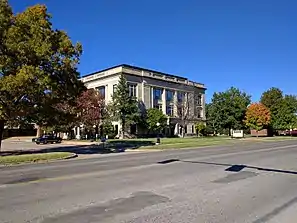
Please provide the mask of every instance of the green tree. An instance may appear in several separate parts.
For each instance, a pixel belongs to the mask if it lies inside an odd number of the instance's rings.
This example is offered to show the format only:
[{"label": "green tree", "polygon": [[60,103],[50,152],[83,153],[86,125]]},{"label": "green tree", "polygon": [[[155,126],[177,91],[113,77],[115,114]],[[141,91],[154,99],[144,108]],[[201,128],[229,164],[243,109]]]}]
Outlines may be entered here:
[{"label": "green tree", "polygon": [[275,130],[284,130],[289,129],[294,127],[296,122],[297,103],[297,99],[296,96],[292,95],[283,95],[283,93],[280,89],[273,87],[263,93],[261,97],[261,103],[268,107],[271,113],[271,127]]},{"label": "green tree", "polygon": [[[154,108],[151,108],[147,110],[147,118],[146,120],[149,131],[155,132],[159,132],[163,130],[167,124],[167,116],[163,114],[163,112],[158,109]],[[156,124],[159,123],[159,126]]]},{"label": "green tree", "polygon": [[113,120],[119,120],[121,124],[121,138],[124,138],[126,129],[126,125],[130,124],[134,124],[139,120],[140,112],[136,98],[130,95],[127,81],[123,73],[120,77],[119,82],[114,93],[112,97],[112,101],[109,105],[109,110]]},{"label": "green tree", "polygon": [[102,124],[103,128],[102,129],[104,136],[108,135],[108,139],[109,137],[110,139],[115,137],[117,133],[116,133],[111,121],[109,119],[105,119]]},{"label": "green tree", "polygon": [[206,128],[206,127],[205,123],[199,122],[195,124],[195,128],[197,133],[198,138],[200,135],[204,135]]},{"label": "green tree", "polygon": [[273,87],[268,90],[264,92],[263,93],[261,97],[260,102],[268,108],[272,113],[276,105],[283,99],[283,93],[279,88]]},{"label": "green tree", "polygon": [[219,127],[218,125],[219,121],[218,123],[215,119],[219,117],[214,114],[214,105],[213,107],[212,103],[207,103],[205,108],[206,114],[206,129],[208,133],[216,134]]},{"label": "green tree", "polygon": [[243,122],[245,115],[246,110],[251,101],[251,96],[243,92],[236,88],[232,87],[224,92],[214,93],[213,97],[208,109],[208,115],[207,119],[210,120],[215,129],[219,131],[226,129],[228,129],[229,135],[231,129],[243,129],[245,125]]},{"label": "green tree", "polygon": [[296,108],[294,104],[297,101],[296,98],[295,98],[291,96],[285,96],[278,104],[277,109],[274,114],[274,120],[273,125],[274,129],[281,130],[287,130],[295,127],[297,119],[296,114]]},{"label": "green tree", "polygon": [[[4,123],[8,121],[23,120],[30,116],[30,121],[37,123],[42,119],[51,119],[52,112],[56,104],[62,102],[73,103],[84,87],[82,83],[78,80],[79,74],[77,70],[77,65],[82,52],[82,48],[80,44],[73,45],[71,41],[65,32],[54,29],[51,22],[51,16],[44,5],[37,5],[28,8],[23,12],[14,15],[11,8],[6,0],[0,0],[0,141],[1,141]],[[36,108],[38,108],[38,113],[36,113]]]},{"label": "green tree", "polygon": [[277,120],[279,115],[278,115],[280,107],[282,106],[283,100],[283,93],[279,88],[273,87],[267,90],[268,91],[263,92],[261,97],[260,102],[264,105],[270,110],[271,114],[271,127],[274,129],[280,129],[279,123],[280,125],[280,120]]}]

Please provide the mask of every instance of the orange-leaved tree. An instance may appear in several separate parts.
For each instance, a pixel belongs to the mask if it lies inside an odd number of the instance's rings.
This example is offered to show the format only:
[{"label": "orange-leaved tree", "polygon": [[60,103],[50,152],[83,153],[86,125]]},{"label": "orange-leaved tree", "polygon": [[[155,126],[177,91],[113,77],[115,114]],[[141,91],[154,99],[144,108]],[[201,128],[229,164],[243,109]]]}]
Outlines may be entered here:
[{"label": "orange-leaved tree", "polygon": [[271,118],[270,110],[264,105],[261,103],[252,103],[247,109],[245,118],[244,123],[245,121],[246,126],[251,127],[249,128],[254,129],[257,131],[257,135],[258,135],[258,131],[262,130],[264,128],[268,125],[270,124]]}]

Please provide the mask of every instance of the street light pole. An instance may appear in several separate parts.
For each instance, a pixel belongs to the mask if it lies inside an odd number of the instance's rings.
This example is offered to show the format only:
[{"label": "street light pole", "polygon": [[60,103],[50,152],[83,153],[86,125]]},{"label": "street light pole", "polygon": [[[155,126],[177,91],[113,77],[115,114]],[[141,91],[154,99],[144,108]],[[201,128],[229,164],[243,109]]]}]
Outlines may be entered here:
[{"label": "street light pole", "polygon": [[97,125],[94,124],[93,126],[95,134],[95,141],[97,141]]},{"label": "street light pole", "polygon": [[156,141],[156,145],[159,145],[160,143],[160,132],[159,128],[160,124],[158,121],[156,124],[158,129],[157,140]]}]

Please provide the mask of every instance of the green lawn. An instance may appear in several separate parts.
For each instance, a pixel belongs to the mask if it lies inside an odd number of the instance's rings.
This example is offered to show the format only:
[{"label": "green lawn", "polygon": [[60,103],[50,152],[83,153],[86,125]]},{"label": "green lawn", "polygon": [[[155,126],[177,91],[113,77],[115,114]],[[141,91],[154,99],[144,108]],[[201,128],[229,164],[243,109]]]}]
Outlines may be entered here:
[{"label": "green lawn", "polygon": [[155,145],[156,141],[156,138],[144,139],[127,139],[123,140],[113,139],[107,141],[109,142],[104,144],[106,148],[115,149],[123,148],[142,149],[172,149],[191,148],[195,148],[208,146],[221,145],[233,143],[249,143],[254,142],[273,141],[271,140],[277,141],[297,139],[297,137],[282,136],[274,137],[258,137],[260,138],[252,137],[247,137],[242,140],[236,139],[232,139],[227,136],[218,136],[214,137],[206,137],[174,138],[161,138],[161,145]]},{"label": "green lawn", "polygon": [[104,145],[108,148],[114,149],[121,148],[146,149],[171,149],[184,148],[199,147],[215,145],[233,142],[236,140],[232,140],[228,137],[192,137],[190,138],[161,138],[161,144],[159,145],[155,145],[156,141],[156,138],[144,139],[131,139],[119,140],[113,139],[107,141],[109,142]]},{"label": "green lawn", "polygon": [[53,160],[64,159],[68,158],[75,155],[74,153],[66,152],[54,152],[52,153],[46,153],[32,154],[20,155],[16,155],[0,156],[0,165],[7,165],[25,163],[31,163],[36,162]]}]

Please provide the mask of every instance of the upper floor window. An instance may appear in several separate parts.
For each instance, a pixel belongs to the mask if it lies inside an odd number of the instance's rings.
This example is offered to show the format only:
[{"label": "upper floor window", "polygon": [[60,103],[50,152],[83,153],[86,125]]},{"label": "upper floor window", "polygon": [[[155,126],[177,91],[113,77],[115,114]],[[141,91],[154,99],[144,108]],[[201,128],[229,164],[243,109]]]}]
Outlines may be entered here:
[{"label": "upper floor window", "polygon": [[202,96],[203,95],[200,94],[196,95],[197,106],[198,105],[202,105]]},{"label": "upper floor window", "polygon": [[114,84],[113,87],[113,92],[114,94],[117,90],[117,84]]},{"label": "upper floor window", "polygon": [[96,88],[100,94],[104,99],[105,95],[105,86],[101,86],[97,88]]},{"label": "upper floor window", "polygon": [[131,84],[127,85],[129,86],[129,96],[132,97],[136,97],[136,91],[137,85],[135,84]]},{"label": "upper floor window", "polygon": [[182,102],[183,101],[185,97],[185,93],[183,92],[178,92],[177,94],[177,98],[178,102]]},{"label": "upper floor window", "polygon": [[173,95],[174,95],[173,91],[169,90],[166,90],[166,101],[170,101],[169,102],[173,101]]},{"label": "upper floor window", "polygon": [[162,89],[158,88],[154,88],[153,91],[153,96],[154,100],[161,100],[162,98]]}]

